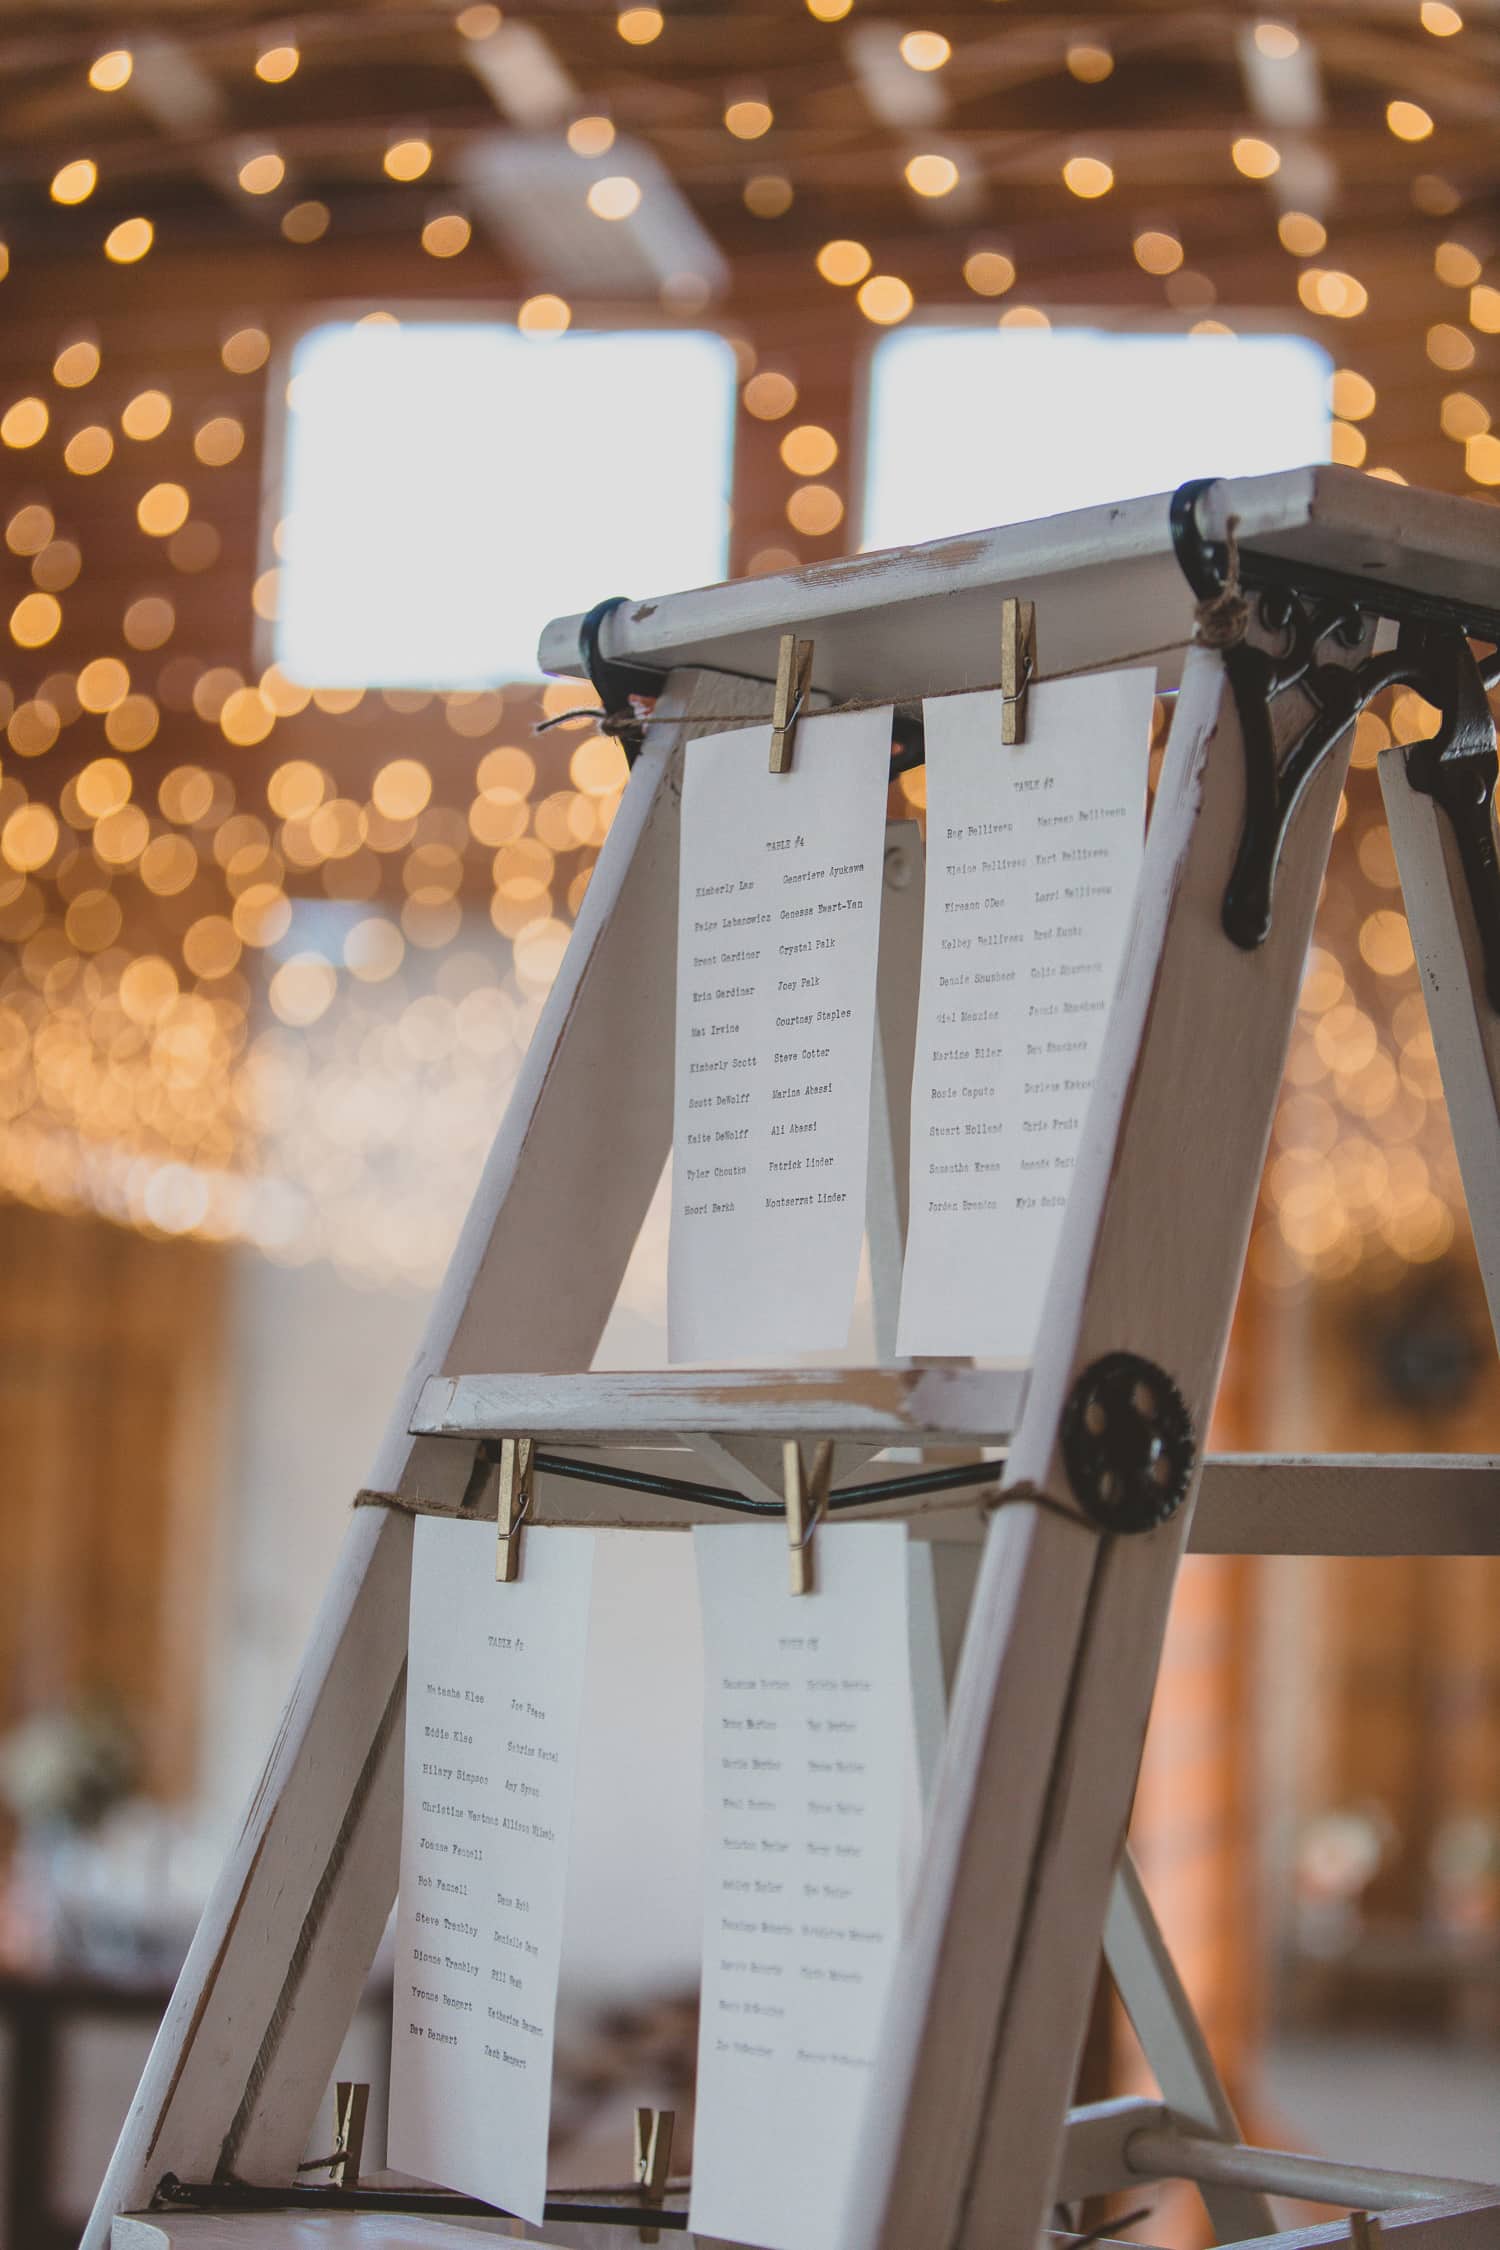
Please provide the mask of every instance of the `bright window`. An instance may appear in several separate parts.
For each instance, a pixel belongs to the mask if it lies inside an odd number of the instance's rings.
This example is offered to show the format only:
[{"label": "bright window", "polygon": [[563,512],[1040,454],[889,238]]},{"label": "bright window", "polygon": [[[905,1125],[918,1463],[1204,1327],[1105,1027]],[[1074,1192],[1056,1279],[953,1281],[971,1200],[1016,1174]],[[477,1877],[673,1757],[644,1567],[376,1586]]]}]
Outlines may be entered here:
[{"label": "bright window", "polygon": [[1173,488],[1189,477],[1251,475],[1328,459],[1330,360],[1315,344],[1301,337],[1144,335],[1082,330],[913,328],[883,339],[873,354],[863,528],[867,548],[912,543]]},{"label": "bright window", "polygon": [[718,580],[725,571],[736,366],[728,345],[712,334],[646,331],[530,337],[501,324],[415,321],[400,325],[344,323],[312,329],[296,347],[288,402],[277,662],[303,683],[468,689],[538,676],[535,645],[546,621],[619,592],[639,594]]}]

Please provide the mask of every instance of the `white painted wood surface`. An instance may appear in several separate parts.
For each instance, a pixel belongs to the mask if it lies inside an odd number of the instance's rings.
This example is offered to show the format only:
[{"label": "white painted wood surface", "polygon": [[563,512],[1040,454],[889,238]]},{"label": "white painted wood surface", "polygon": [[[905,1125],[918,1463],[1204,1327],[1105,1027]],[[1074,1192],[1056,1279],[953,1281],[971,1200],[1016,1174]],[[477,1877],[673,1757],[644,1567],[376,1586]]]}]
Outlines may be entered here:
[{"label": "white painted wood surface", "polygon": [[1013,1426],[1028,1371],[1021,1368],[987,1371],[946,1366],[858,1369],[830,1368],[608,1371],[576,1376],[480,1375],[430,1379],[411,1413],[413,1430],[449,1439],[523,1430],[541,1442],[671,1444],[679,1437],[755,1431],[778,1439],[797,1435],[858,1443],[986,1445],[1003,1442]]},{"label": "white painted wood surface", "polygon": [[[464,2250],[465,2245],[513,2239],[512,2221],[475,2218],[456,2220],[374,2214],[281,2212],[252,2214],[196,2214],[117,2217],[109,2239],[110,2250]],[[636,2230],[594,2229],[600,2239],[596,2250],[626,2250],[640,2241]]]},{"label": "white painted wood surface", "polygon": [[[463,2245],[517,2240],[551,2244],[562,2250],[640,2250],[639,2225],[555,2220],[539,2228],[506,2216],[440,2216],[337,2212],[326,2214],[284,2211],[260,2213],[200,2213],[135,2215],[115,2219],[110,2250],[463,2250]],[[578,2201],[628,2206],[629,2190],[575,2190]],[[675,2231],[662,2238],[690,2250],[696,2238]],[[668,2207],[681,2207],[681,2192],[673,2189],[667,2199]]]},{"label": "white painted wood surface", "polygon": [[1407,914],[1493,1327],[1500,1338],[1500,1022],[1486,995],[1480,942],[1451,824],[1434,800],[1409,786],[1403,749],[1393,746],[1380,754],[1377,766]]},{"label": "white painted wood surface", "polygon": [[[227,2174],[275,2182],[292,2176],[395,1893],[399,1849],[401,1729],[411,1522],[395,1510],[359,1510],[259,1788],[200,1925],[84,2237],[84,2250],[103,2250],[113,2213],[143,2208],[164,2171],[197,2181]],[[368,1480],[379,1490],[468,1472],[456,1449],[413,1444],[407,1424],[428,1376],[503,1363],[534,1369],[588,1364],[671,1141],[672,1019],[658,994],[673,987],[678,795],[673,739],[664,729],[635,767],[430,1318],[423,1344]],[[733,709],[717,680],[706,689],[710,710]],[[560,1259],[570,1265],[567,1289],[547,1285]],[[585,1182],[609,1183],[610,1196],[580,1197]],[[664,985],[640,973],[643,961],[659,962]]]},{"label": "white painted wood surface", "polygon": [[[989,1530],[955,1694],[932,1825],[874,2084],[846,2250],[908,2250],[913,2241],[980,2250],[1029,2250],[1050,2203],[1061,2128],[1082,2036],[1108,1891],[1124,1832],[1186,1513],[1150,1535],[1107,1542],[1024,1505],[998,1514]],[[1173,1375],[1200,1430],[1212,1405],[1342,774],[1334,755],[1309,786],[1281,864],[1272,937],[1256,954],[1239,953],[1221,933],[1222,891],[1238,840],[1244,782],[1241,738],[1219,659],[1197,651],[1187,667],[1154,811],[1135,919],[1080,1152],[1066,1224],[1007,1480],[1062,1496],[1068,1489],[1057,1442],[1061,1409],[1077,1373],[1106,1350],[1136,1349]]]},{"label": "white painted wood surface", "polygon": [[[1241,2139],[1239,2124],[1155,1916],[1133,1856],[1127,1846],[1116,1871],[1104,1927],[1104,1952],[1110,1975],[1172,2117],[1172,2127],[1233,2144]],[[1265,2195],[1232,2182],[1202,2185],[1203,2198],[1219,2242],[1275,2234],[1278,2222]],[[1068,2149],[1065,2142],[1062,2169],[1067,2171]]]},{"label": "white painted wood surface", "polygon": [[[1076,665],[1114,661],[1190,635],[1193,605],[1171,549],[1167,495],[1156,495],[917,546],[836,559],[784,574],[628,602],[607,620],[601,637],[604,655],[664,669],[694,661],[760,677],[759,714],[769,718],[779,636],[788,629],[815,640],[814,685],[838,697],[916,697],[933,690],[997,682],[999,603],[1007,594],[1036,599],[1042,675]],[[1224,482],[1200,506],[1200,522],[1218,537],[1229,514],[1237,515],[1242,548],[1366,575],[1375,587],[1400,583],[1493,606],[1500,577],[1500,523],[1462,499],[1388,485],[1348,469],[1317,467]],[[543,670],[577,673],[579,616],[549,623],[539,643]],[[1164,685],[1176,681],[1179,652],[1159,659]]]},{"label": "white painted wood surface", "polygon": [[1056,2187],[1059,2202],[1070,2206],[1085,2198],[1111,2194],[1131,2186],[1135,2178],[1125,2156],[1126,2143],[1137,2130],[1169,2126],[1172,2118],[1164,2103],[1147,2097],[1127,2096],[1076,2106],[1068,2112]]},{"label": "white painted wood surface", "polygon": [[[1170,1372],[1199,1431],[1206,1430],[1215,1397],[1348,755],[1349,733],[1309,782],[1281,853],[1270,936],[1252,953],[1234,947],[1222,934],[1222,896],[1240,836],[1244,786],[1242,733],[1216,657],[1197,651],[1185,673],[1152,822],[1139,911],[1108,1033],[1027,1399],[1008,1471],[1049,1491],[1065,1487],[1058,1422],[1075,1374],[1104,1352],[1126,1346]],[[1081,1605],[1077,1668],[1069,1676],[1015,1974],[1006,2002],[971,2197],[958,2238],[965,2250],[1017,2243],[1026,2212],[1037,2225],[1051,2196],[1042,2120],[1067,2104],[1091,1991],[1076,1932],[1102,1924],[1134,1787],[1176,1568],[1191,1523],[1189,1505],[1155,1534],[1106,1543],[1086,1587],[1076,1555],[1069,1557]],[[1277,749],[1303,722],[1295,697],[1272,706]],[[1357,664],[1364,648],[1342,652],[1336,661]]]}]

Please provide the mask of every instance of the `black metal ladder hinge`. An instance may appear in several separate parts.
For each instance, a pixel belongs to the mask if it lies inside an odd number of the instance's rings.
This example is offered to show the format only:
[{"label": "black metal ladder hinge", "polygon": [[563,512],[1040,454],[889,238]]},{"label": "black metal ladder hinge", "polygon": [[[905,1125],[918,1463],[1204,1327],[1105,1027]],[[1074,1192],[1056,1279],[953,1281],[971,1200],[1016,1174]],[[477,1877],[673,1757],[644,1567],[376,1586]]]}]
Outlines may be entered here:
[{"label": "black metal ladder hinge", "polygon": [[[1403,613],[1395,646],[1353,664],[1330,661],[1322,652],[1331,645],[1349,653],[1358,648],[1387,609],[1366,582],[1319,569],[1306,575],[1280,558],[1241,557],[1243,583],[1255,591],[1254,620],[1271,647],[1244,640],[1221,651],[1241,730],[1245,765],[1245,806],[1240,839],[1221,909],[1224,932],[1242,951],[1259,948],[1270,932],[1277,868],[1290,823],[1313,776],[1343,734],[1378,695],[1395,685],[1411,686],[1444,715],[1437,736],[1406,749],[1408,779],[1442,806],[1453,827],[1483,952],[1488,999],[1500,1013],[1500,875],[1493,818],[1497,733],[1486,690],[1500,675],[1500,655],[1477,661],[1469,644],[1470,613],[1455,602],[1448,617],[1435,615],[1432,597],[1422,597],[1420,615],[1397,597],[1389,605]],[[1171,525],[1178,561],[1200,604],[1223,593],[1225,580],[1214,543],[1205,540],[1197,520],[1197,501],[1216,480],[1200,479],[1181,487],[1171,502]],[[1277,699],[1292,689],[1300,690],[1308,715],[1278,757],[1272,711]]]}]

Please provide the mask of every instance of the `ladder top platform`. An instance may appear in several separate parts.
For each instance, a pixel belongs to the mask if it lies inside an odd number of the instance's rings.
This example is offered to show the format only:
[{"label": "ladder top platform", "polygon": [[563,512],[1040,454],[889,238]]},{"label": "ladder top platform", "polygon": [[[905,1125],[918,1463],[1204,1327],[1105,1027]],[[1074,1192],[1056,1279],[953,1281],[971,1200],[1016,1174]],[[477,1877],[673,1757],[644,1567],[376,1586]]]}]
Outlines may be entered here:
[{"label": "ladder top platform", "polygon": [[[1042,676],[1079,665],[1112,663],[1190,636],[1194,602],[1174,554],[1167,495],[1154,495],[916,546],[828,560],[795,571],[623,603],[603,624],[601,654],[661,671],[695,663],[772,680],[780,633],[792,630],[815,641],[814,685],[834,697],[888,695],[897,701],[996,678],[999,599],[1008,593],[1037,601]],[[1235,515],[1248,568],[1260,557],[1364,582],[1371,600],[1402,590],[1493,615],[1500,602],[1500,514],[1482,503],[1398,486],[1351,469],[1321,466],[1220,483],[1198,501],[1197,520],[1204,539],[1222,541],[1226,519]],[[580,615],[554,619],[542,633],[538,660],[546,672],[578,673]],[[1182,667],[1180,650],[1156,658],[1163,685],[1174,683]]]}]

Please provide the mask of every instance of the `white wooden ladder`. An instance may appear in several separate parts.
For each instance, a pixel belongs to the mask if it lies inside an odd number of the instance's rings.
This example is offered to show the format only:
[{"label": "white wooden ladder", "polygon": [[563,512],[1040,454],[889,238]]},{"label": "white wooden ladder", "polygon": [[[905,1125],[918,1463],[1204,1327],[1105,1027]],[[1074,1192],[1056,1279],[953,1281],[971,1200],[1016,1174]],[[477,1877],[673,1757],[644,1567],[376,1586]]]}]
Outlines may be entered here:
[{"label": "white wooden ladder", "polygon": [[[481,1439],[518,1433],[566,1447],[688,1446],[702,1472],[765,1494],[785,1435],[836,1438],[849,1460],[930,1444],[1004,1447],[1005,1506],[968,1525],[980,1558],[922,1866],[877,2070],[845,2250],[1031,2250],[1056,2202],[1169,2174],[1199,2181],[1223,2241],[1265,2233],[1268,2192],[1348,2193],[1413,2250],[1500,2250],[1500,2189],[1378,2175],[1245,2148],[1122,1846],[1178,1560],[1195,1533],[1219,1550],[1410,1551],[1497,1551],[1495,1464],[1205,1463],[1203,1450],[1348,755],[1345,722],[1304,777],[1274,865],[1268,928],[1248,945],[1225,934],[1225,899],[1253,796],[1305,743],[1311,706],[1296,685],[1256,705],[1246,671],[1287,637],[1263,616],[1239,649],[1188,653],[1147,843],[1145,871],[1033,1366],[1025,1377],[952,1368],[734,1377],[549,1375],[589,1367],[670,1142],[679,764],[683,743],[735,711],[764,718],[779,633],[813,637],[820,690],[902,700],[988,674],[999,600],[1008,592],[1035,599],[1045,662],[1105,664],[1191,629],[1164,501],[1144,501],[904,554],[673,598],[617,614],[614,652],[669,675],[639,758],[368,1484],[406,1503],[457,1510]],[[195,1941],[84,2241],[103,2250],[116,2214],[147,2212],[165,2174],[207,2187],[291,2183],[395,1893],[401,1812],[402,1710],[411,1514],[400,1505],[358,1509],[267,1769]],[[1356,596],[1363,612],[1347,631],[1313,636],[1325,685],[1370,663],[1378,618],[1443,615],[1449,637],[1484,629],[1500,579],[1500,526],[1490,512],[1320,469],[1190,495],[1187,534],[1201,565],[1235,517],[1248,576],[1282,574],[1313,624]],[[1484,921],[1455,832],[1394,750],[1381,776],[1486,1274],[1500,1277],[1500,1022],[1485,993]],[[1146,1533],[1113,1536],[1044,1505],[1082,1492],[1069,1430],[1112,1412],[1100,1368],[1124,1352],[1145,1372],[1146,1419],[1169,1404],[1187,1429],[1184,1504]],[[910,881],[887,895],[881,1037],[872,1239],[884,1352],[905,1185],[900,1128],[921,891]],[[1101,1941],[1159,2078],[1162,2100],[1068,2113]],[[373,2206],[355,2235],[330,2216],[308,2242],[425,2242],[426,2222],[382,2235]],[[692,1520],[685,1503],[610,1498],[607,1520]],[[208,2242],[193,2221],[156,2216],[119,2241]],[[539,1495],[540,1521],[593,1520],[573,1485]],[[568,664],[577,620],[550,629],[543,655]],[[219,2218],[212,2242],[282,2240]],[[1339,2240],[1340,2224],[1282,2240]]]}]

